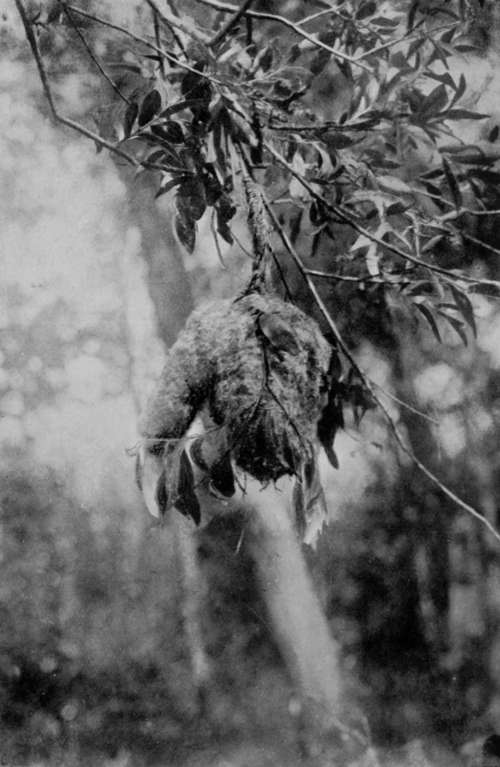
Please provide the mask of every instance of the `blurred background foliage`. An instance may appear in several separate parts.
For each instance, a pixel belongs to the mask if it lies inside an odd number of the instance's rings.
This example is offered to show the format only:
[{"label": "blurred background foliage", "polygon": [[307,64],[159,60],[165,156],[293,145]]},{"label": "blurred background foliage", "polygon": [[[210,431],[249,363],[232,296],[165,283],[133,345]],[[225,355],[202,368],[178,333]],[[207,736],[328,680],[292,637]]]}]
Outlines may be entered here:
[{"label": "blurred background foliage", "polygon": [[[52,127],[12,3],[0,1],[2,53],[0,100],[0,201],[2,272],[0,291],[0,757],[8,764],[301,764],[301,733],[291,686],[273,641],[241,536],[242,520],[216,521],[200,536],[200,550],[207,583],[203,634],[216,671],[208,699],[200,703],[191,680],[184,639],[176,560],[168,528],[151,527],[133,480],[133,465],[126,451],[136,443],[136,415],[160,369],[164,344],[171,344],[192,306],[204,297],[233,295],[248,276],[248,257],[236,246],[223,245],[224,269],[205,220],[200,223],[195,251],[186,258],[171,232],[168,194],[153,205],[154,186],[145,174],[136,178],[80,137]],[[411,744],[423,743],[430,763],[456,765],[461,746],[500,728],[500,559],[498,545],[477,521],[462,513],[395,448],[379,413],[369,411],[358,431],[350,420],[336,442],[340,471],[323,466],[331,519],[315,551],[305,551],[332,629],[343,648],[343,663],[353,697],[368,717],[374,744],[389,749],[386,761],[411,758]],[[438,346],[431,330],[402,319],[396,335],[384,302],[367,317],[361,297],[353,291],[344,328],[364,368],[397,399],[383,399],[417,455],[453,490],[485,513],[498,528],[500,403],[500,317],[497,304],[476,296],[478,339],[466,347],[451,331]],[[498,30],[482,16],[469,33],[482,50],[451,58],[453,73],[465,71],[471,107],[490,114],[498,100]],[[67,50],[57,34],[44,42],[51,67],[57,61],[57,91],[76,115],[96,114],[106,106],[94,71],[74,72],[74,50]],[[120,23],[141,23],[142,8],[109,0],[98,11]],[[468,254],[470,268],[498,279],[496,260],[481,248]],[[315,98],[327,111],[330,98],[342,96],[338,78],[325,76]],[[299,16],[302,2],[259,3],[259,7]],[[494,216],[476,234],[498,249]],[[495,129],[495,114],[484,128],[475,126],[471,141]],[[401,398],[429,414],[425,419],[398,403]],[[93,43],[103,56],[108,42],[96,37]],[[341,249],[345,236],[340,227],[335,247]],[[317,265],[324,268],[327,255],[318,253]]]}]

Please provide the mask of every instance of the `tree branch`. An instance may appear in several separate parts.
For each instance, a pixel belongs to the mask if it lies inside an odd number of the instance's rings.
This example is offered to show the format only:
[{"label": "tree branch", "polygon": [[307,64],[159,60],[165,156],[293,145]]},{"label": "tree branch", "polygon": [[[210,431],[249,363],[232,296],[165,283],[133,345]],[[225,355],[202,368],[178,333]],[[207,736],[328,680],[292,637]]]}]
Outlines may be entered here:
[{"label": "tree branch", "polygon": [[37,66],[43,89],[48,102],[53,120],[73,129],[91,139],[100,146],[109,150],[136,167],[142,166],[139,161],[110,142],[76,122],[59,114],[56,108],[46,71],[42,60],[37,41],[25,8],[21,0],[14,0],[17,9],[24,27],[27,39]]}]

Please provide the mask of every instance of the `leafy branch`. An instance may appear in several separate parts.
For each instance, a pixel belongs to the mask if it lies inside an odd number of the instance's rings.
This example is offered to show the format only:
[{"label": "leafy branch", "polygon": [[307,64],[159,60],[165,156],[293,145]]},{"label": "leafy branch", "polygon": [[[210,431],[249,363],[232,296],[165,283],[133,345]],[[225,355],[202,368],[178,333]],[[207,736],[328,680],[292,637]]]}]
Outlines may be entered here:
[{"label": "leafy branch", "polygon": [[[263,201],[267,212],[280,239],[302,275],[316,304],[337,342],[339,348],[366,388],[374,402],[381,411],[398,446],[411,460],[414,465],[457,506],[471,515],[487,528],[497,541],[500,542],[500,534],[487,518],[472,506],[464,501],[448,487],[416,456],[414,452],[406,443],[402,435],[386,407],[376,392],[376,387],[380,388],[360,367],[351,352],[326,306],[302,261],[267,200]],[[405,403],[405,407],[413,408]]]}]

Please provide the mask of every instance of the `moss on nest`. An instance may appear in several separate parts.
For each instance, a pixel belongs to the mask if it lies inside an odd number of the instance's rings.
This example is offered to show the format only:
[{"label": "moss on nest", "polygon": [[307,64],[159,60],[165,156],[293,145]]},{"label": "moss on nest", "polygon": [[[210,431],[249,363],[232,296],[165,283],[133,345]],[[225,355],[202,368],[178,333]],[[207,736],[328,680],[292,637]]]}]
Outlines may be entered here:
[{"label": "moss on nest", "polygon": [[276,297],[253,293],[238,299],[211,303],[193,312],[168,355],[157,391],[150,401],[142,421],[142,432],[153,444],[182,438],[195,416],[205,407],[215,424],[224,428],[226,440],[236,464],[262,482],[275,480],[284,474],[295,474],[303,461],[312,455],[317,426],[326,398],[328,369],[332,351],[315,322],[294,306]]}]

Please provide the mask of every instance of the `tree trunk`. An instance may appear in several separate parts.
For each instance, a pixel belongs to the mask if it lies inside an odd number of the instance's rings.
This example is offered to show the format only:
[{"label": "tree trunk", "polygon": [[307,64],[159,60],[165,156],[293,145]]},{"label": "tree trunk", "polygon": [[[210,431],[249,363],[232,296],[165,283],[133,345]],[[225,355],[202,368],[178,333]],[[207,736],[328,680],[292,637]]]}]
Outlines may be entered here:
[{"label": "tree trunk", "polygon": [[256,564],[259,583],[272,625],[276,640],[293,680],[307,703],[312,704],[320,729],[336,727],[341,715],[343,696],[339,658],[339,647],[330,634],[327,622],[314,589],[296,533],[291,513],[293,479],[284,476],[279,482],[264,489],[256,480],[247,480],[243,501],[250,508],[249,523],[249,546]]}]

